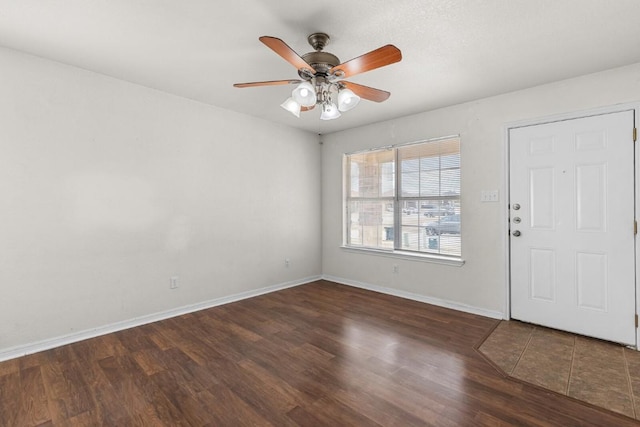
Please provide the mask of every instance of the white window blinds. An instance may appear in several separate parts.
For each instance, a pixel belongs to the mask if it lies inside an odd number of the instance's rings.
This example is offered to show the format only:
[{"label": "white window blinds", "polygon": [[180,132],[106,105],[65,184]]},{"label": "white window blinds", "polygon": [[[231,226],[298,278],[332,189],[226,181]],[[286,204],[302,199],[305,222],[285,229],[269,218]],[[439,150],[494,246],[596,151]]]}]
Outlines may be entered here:
[{"label": "white window blinds", "polygon": [[456,137],[354,154],[345,156],[345,179],[346,242],[347,246],[392,250],[423,252],[457,257],[461,257],[460,164],[460,140]]}]

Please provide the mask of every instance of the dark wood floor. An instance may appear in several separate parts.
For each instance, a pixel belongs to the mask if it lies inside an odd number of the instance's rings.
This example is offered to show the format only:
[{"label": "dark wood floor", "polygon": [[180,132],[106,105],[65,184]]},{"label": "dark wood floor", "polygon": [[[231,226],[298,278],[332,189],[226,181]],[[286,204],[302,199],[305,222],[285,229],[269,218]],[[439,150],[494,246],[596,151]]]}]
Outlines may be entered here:
[{"label": "dark wood floor", "polygon": [[473,348],[498,322],[490,319],[322,281],[119,332],[0,364],[0,426],[58,425],[63,426],[127,426],[131,425],[176,426],[325,426],[410,426],[433,425],[452,426],[501,425],[614,426],[637,425],[634,421],[501,376]]}]

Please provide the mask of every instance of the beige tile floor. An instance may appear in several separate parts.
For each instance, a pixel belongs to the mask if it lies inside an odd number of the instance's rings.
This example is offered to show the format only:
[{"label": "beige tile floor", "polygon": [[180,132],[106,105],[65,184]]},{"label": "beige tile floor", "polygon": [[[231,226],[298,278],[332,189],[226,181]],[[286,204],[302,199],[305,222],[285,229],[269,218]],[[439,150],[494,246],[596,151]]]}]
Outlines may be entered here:
[{"label": "beige tile floor", "polygon": [[640,420],[640,352],[623,347],[619,345],[515,321],[502,321],[480,346],[478,350],[508,375],[521,380],[589,403]]}]

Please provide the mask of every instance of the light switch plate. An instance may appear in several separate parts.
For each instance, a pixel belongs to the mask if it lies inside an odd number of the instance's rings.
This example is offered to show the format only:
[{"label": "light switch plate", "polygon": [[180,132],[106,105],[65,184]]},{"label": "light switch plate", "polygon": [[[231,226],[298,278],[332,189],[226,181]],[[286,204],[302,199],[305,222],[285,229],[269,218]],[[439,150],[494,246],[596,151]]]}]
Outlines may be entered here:
[{"label": "light switch plate", "polygon": [[498,202],[499,200],[499,190],[482,190],[481,193],[481,202]]}]

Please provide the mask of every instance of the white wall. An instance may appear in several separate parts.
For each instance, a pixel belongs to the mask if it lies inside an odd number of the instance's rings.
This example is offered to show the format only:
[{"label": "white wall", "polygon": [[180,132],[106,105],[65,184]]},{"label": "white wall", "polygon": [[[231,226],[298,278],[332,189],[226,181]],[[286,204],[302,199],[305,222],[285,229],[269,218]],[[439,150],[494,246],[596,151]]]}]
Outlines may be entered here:
[{"label": "white wall", "polygon": [[[320,148],[314,135],[88,72],[5,49],[0,49],[0,315],[0,354],[30,344],[200,302],[271,286],[301,281],[321,274],[320,227]],[[174,274],[180,277],[180,289],[169,290],[169,278]],[[284,258],[290,258],[291,266],[285,269]]]},{"label": "white wall", "polygon": [[[506,290],[506,206],[504,202],[506,195],[506,158],[504,135],[505,125],[510,122],[640,100],[640,64],[559,82],[512,93],[323,136],[323,272],[325,276],[340,279],[345,282],[385,288],[395,293],[411,293],[423,299],[433,299],[477,309],[481,312],[499,315],[505,311]],[[461,134],[462,180],[462,248],[465,265],[459,267],[370,255],[341,249],[342,237],[342,155],[346,152],[449,135]],[[481,190],[499,189],[501,203],[480,203]],[[393,264],[399,264],[399,274],[393,274]]]}]

